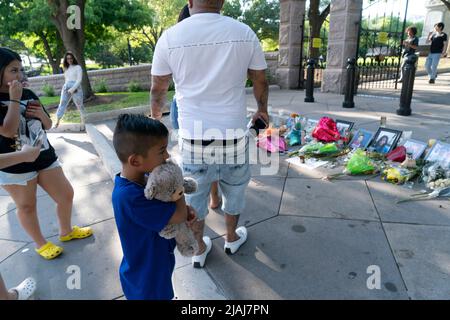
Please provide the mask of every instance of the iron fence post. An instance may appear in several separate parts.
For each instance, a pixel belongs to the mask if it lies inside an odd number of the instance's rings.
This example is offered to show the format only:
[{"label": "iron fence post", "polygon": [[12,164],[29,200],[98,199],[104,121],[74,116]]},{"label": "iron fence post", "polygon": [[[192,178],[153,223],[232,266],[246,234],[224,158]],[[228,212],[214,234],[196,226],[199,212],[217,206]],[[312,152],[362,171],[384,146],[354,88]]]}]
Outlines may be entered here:
[{"label": "iron fence post", "polygon": [[406,64],[403,70],[403,83],[401,91],[399,108],[396,112],[398,115],[407,116],[411,115],[411,103],[413,92],[414,84],[416,69],[417,55],[409,55],[406,60]]},{"label": "iron fence post", "polygon": [[308,60],[307,73],[306,85],[305,96],[304,102],[314,102],[314,95],[313,97],[314,91],[314,80],[315,64],[315,60],[311,58],[311,59]]},{"label": "iron fence post", "polygon": [[355,106],[354,102],[355,86],[355,78],[356,80],[355,74],[356,68],[355,66],[356,62],[355,58],[348,58],[347,63],[347,77],[345,95],[345,99],[343,103],[343,108],[354,108]]}]

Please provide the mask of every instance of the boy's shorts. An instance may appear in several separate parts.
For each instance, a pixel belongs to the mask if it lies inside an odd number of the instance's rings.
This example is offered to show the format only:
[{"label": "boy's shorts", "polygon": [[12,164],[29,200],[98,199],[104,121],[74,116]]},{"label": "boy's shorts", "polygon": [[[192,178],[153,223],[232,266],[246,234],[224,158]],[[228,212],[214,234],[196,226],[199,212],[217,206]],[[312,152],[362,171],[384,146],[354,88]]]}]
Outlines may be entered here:
[{"label": "boy's shorts", "polygon": [[245,207],[245,191],[249,183],[251,174],[250,171],[248,149],[248,138],[242,138],[236,144],[225,147],[221,146],[209,146],[193,145],[190,141],[186,140],[180,141],[180,150],[182,161],[182,167],[184,176],[194,178],[198,185],[197,193],[185,195],[187,204],[191,206],[196,210],[198,219],[203,221],[208,213],[208,201],[212,183],[218,181],[222,197],[222,210],[229,215],[240,215],[243,211]]},{"label": "boy's shorts", "polygon": [[[9,185],[15,185],[26,186],[28,182],[34,179],[38,176],[39,172],[35,171],[24,173],[17,174],[4,172],[5,171],[0,171],[0,186]],[[48,167],[40,171],[42,171],[49,170],[54,168],[61,167],[61,163],[57,160],[54,162]]]}]

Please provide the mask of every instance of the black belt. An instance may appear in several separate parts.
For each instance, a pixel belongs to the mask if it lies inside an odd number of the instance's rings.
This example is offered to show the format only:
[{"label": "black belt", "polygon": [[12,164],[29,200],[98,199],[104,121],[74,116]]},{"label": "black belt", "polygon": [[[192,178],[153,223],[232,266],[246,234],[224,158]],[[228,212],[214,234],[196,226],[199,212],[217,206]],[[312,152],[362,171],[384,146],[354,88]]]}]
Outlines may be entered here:
[{"label": "black belt", "polygon": [[186,139],[187,142],[193,145],[198,145],[207,146],[214,143],[214,144],[223,145],[221,146],[235,145],[243,139],[241,137],[240,139],[228,140],[192,140]]}]

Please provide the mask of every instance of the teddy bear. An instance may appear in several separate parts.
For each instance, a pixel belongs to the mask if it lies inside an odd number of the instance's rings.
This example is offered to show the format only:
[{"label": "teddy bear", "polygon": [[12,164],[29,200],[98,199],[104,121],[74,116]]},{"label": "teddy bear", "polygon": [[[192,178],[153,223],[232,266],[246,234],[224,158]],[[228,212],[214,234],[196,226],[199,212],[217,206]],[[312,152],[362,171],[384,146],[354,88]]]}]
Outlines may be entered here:
[{"label": "teddy bear", "polygon": [[[149,175],[146,186],[144,190],[145,197],[150,200],[155,199],[165,202],[174,202],[181,198],[184,193],[188,194],[196,192],[197,188],[197,184],[195,180],[191,178],[184,178],[180,167],[169,159],[169,160],[154,169]],[[181,255],[188,257],[192,257],[198,250],[198,244],[191,229],[184,223],[179,224],[168,224],[164,229],[159,232],[160,236],[167,239],[175,238],[177,247]]]}]

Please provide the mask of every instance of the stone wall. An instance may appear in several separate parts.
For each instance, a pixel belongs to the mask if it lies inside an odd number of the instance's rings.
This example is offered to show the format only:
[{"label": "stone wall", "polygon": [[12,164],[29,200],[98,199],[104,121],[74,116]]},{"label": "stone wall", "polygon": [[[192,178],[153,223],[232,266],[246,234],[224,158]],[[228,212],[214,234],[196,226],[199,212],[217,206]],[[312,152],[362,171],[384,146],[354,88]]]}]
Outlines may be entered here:
[{"label": "stone wall", "polygon": [[[109,91],[127,91],[127,85],[132,81],[138,82],[144,89],[149,90],[150,86],[150,78],[151,64],[144,64],[142,65],[128,67],[89,71],[88,72],[92,87],[94,88],[95,84],[103,79],[106,83]],[[59,93],[64,83],[64,75],[60,75],[42,76],[29,78],[30,88],[39,95],[43,94],[42,88],[46,84],[51,85],[55,90],[55,94],[59,95]]]},{"label": "stone wall", "polygon": [[[115,68],[91,71],[88,71],[88,73],[93,89],[97,83],[103,79],[106,83],[108,91],[127,91],[127,85],[132,81],[138,82],[143,89],[148,90],[150,89],[151,81],[151,64],[144,64],[136,66],[120,68]],[[51,85],[54,89],[57,96],[60,92],[64,83],[64,75],[60,75],[42,76],[29,78],[30,89],[39,95],[43,95],[44,93],[42,89],[45,84]],[[276,72],[278,64],[278,52],[268,52],[266,55],[266,59],[268,66],[268,77],[270,84],[276,84]]]},{"label": "stone wall", "polygon": [[266,52],[265,55],[266,60],[268,67],[268,73],[267,77],[269,82],[269,84],[277,84],[277,79],[276,74],[278,66],[278,61],[279,53],[277,52]]},{"label": "stone wall", "polygon": [[302,17],[305,13],[305,0],[280,0],[280,18],[279,41],[279,60],[277,72],[277,81],[281,88],[286,89],[294,89],[298,87],[301,63],[300,58],[301,54],[303,26],[302,23]]}]

